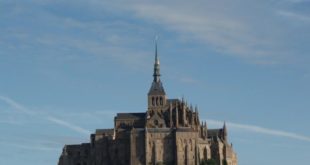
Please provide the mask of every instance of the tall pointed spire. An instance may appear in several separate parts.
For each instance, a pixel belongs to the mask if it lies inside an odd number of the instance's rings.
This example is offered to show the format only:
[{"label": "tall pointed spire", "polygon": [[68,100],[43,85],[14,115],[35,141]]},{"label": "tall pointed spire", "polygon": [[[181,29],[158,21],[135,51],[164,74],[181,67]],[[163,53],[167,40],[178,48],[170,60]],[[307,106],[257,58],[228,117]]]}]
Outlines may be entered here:
[{"label": "tall pointed spire", "polygon": [[150,89],[148,95],[148,103],[149,107],[151,107],[164,106],[166,103],[166,96],[164,88],[160,79],[160,63],[158,55],[157,44],[157,35],[155,38],[155,60],[154,65],[153,76],[154,78]]},{"label": "tall pointed spire", "polygon": [[157,36],[155,39],[155,57],[154,72],[153,76],[154,78],[154,82],[159,82],[160,80],[160,62],[158,57],[157,44]]},{"label": "tall pointed spire", "polygon": [[157,38],[155,38],[155,62],[159,64],[159,62],[157,50]]}]

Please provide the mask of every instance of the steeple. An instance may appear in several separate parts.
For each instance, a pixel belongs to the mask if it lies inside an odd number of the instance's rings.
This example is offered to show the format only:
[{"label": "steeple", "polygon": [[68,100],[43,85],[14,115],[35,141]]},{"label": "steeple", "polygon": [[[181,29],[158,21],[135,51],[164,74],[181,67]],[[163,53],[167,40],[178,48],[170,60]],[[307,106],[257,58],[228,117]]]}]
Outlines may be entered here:
[{"label": "steeple", "polygon": [[166,96],[164,88],[160,79],[160,63],[158,55],[157,44],[157,37],[155,40],[155,60],[153,74],[153,81],[150,89],[148,95],[148,105],[149,107],[153,107],[164,106],[166,103]]},{"label": "steeple", "polygon": [[157,48],[157,38],[155,41],[155,59],[154,70],[154,75],[153,73],[154,80],[152,81],[156,82],[160,82],[160,62],[158,57]]}]

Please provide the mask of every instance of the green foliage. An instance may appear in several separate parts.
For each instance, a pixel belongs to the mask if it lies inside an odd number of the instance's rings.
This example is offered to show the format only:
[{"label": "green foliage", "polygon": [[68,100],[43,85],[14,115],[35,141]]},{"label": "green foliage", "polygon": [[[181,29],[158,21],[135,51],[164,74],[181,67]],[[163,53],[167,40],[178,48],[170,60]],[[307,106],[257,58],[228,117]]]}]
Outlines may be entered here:
[{"label": "green foliage", "polygon": [[200,165],[207,165],[207,161],[206,160],[202,160],[200,163]]},{"label": "green foliage", "polygon": [[207,160],[202,160],[200,163],[200,165],[217,165],[215,160],[213,159],[209,159]]},{"label": "green foliage", "polygon": [[223,165],[228,165],[227,161],[224,159],[223,161]]},{"label": "green foliage", "polygon": [[217,165],[216,161],[213,159],[208,159],[207,161],[207,165]]}]

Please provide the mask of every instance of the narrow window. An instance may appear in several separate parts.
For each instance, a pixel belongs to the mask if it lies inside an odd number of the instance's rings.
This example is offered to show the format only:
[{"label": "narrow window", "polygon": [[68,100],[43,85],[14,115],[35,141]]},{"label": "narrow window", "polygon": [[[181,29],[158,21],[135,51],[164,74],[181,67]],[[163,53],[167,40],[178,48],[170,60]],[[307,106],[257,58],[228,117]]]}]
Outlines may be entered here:
[{"label": "narrow window", "polygon": [[156,106],[159,105],[159,100],[157,96],[156,99]]},{"label": "narrow window", "polygon": [[155,99],[156,98],[152,97],[152,105],[155,106]]}]

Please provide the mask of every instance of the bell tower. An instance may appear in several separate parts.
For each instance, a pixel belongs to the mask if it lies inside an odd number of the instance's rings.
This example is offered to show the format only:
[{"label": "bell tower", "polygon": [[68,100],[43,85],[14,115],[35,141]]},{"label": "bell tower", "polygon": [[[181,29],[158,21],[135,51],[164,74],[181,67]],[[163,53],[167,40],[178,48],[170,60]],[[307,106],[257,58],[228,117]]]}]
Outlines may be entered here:
[{"label": "bell tower", "polygon": [[153,81],[150,89],[148,93],[148,109],[156,109],[165,106],[167,98],[166,99],[166,94],[164,88],[160,79],[160,62],[157,51],[157,40],[155,40],[155,60],[153,77]]}]

